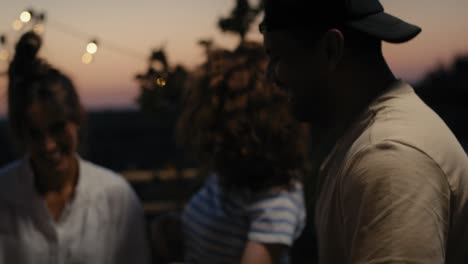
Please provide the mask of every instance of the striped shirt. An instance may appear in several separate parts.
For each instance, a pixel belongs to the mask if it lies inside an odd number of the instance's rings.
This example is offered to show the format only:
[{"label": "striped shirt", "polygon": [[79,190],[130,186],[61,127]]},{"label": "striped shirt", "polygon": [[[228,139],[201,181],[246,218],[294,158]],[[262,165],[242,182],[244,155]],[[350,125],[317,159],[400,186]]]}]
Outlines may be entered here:
[{"label": "striped shirt", "polygon": [[[266,244],[279,244],[290,246],[302,231],[305,224],[305,214],[302,185],[297,182],[291,190],[271,190],[257,195],[247,191],[237,191],[233,193],[222,192],[216,175],[208,178],[204,186],[192,198],[185,209],[182,218],[184,231],[186,251],[185,250],[186,263],[239,263],[247,241],[254,241]],[[282,263],[288,263],[288,258],[285,254]]]}]

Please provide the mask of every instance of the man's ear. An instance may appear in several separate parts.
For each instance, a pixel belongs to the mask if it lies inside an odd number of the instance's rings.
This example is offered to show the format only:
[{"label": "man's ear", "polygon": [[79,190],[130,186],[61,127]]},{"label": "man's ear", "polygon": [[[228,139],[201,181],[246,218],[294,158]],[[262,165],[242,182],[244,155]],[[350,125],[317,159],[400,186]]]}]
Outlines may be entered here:
[{"label": "man's ear", "polygon": [[344,35],[340,30],[336,29],[329,29],[325,34],[323,38],[325,48],[328,70],[332,71],[336,69],[339,64],[340,63],[344,53]]}]

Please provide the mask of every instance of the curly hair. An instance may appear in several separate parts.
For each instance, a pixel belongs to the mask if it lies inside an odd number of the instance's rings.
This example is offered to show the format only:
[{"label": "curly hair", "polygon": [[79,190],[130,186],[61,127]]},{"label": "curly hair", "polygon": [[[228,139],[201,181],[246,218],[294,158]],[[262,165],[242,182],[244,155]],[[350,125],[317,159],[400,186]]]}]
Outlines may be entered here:
[{"label": "curly hair", "polygon": [[290,187],[293,181],[303,175],[306,150],[307,145],[304,130],[290,115],[286,96],[284,92],[266,80],[264,72],[266,61],[262,46],[256,43],[249,43],[232,52],[221,50],[211,52],[204,69],[199,75],[193,86],[187,88],[184,100],[184,106],[177,126],[179,142],[189,147],[200,160],[217,174],[225,188],[246,188],[253,191],[259,191],[273,187]]},{"label": "curly hair", "polygon": [[16,139],[23,144],[23,134],[27,112],[32,103],[39,101],[52,103],[58,107],[58,109],[64,113],[68,119],[80,125],[84,122],[85,116],[83,108],[76,90],[70,78],[58,70],[54,68],[45,61],[37,56],[42,44],[42,40],[40,36],[31,31],[24,34],[17,43],[15,55],[9,67],[8,76],[9,80],[8,89],[8,116],[10,127]]}]

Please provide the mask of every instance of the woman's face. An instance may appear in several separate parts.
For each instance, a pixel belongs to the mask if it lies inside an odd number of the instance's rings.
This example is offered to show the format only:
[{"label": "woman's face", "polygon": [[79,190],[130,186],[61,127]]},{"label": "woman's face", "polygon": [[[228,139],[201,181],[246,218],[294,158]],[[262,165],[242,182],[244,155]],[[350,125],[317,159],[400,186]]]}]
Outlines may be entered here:
[{"label": "woman's face", "polygon": [[69,120],[63,112],[58,107],[53,104],[44,102],[34,102],[28,109],[23,133],[26,149],[30,155],[34,167],[39,173],[52,174],[56,176],[62,176],[73,172],[74,166],[76,162],[76,154],[78,143],[78,132],[79,126],[75,123]]}]

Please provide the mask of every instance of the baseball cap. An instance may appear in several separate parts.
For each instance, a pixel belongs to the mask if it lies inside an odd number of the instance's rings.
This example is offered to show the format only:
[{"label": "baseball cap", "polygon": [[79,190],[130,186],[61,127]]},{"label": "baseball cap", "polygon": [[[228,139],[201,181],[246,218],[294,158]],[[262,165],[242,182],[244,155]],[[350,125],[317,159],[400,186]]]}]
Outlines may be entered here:
[{"label": "baseball cap", "polygon": [[264,19],[260,26],[262,32],[267,31],[285,30],[293,28],[302,28],[307,30],[322,29],[335,26],[346,26],[367,34],[387,42],[394,43],[402,43],[411,40],[421,32],[421,28],[385,12],[383,7],[379,0],[325,0],[321,1],[309,0],[265,0],[265,14]]}]

